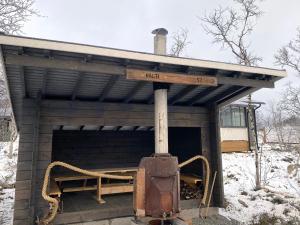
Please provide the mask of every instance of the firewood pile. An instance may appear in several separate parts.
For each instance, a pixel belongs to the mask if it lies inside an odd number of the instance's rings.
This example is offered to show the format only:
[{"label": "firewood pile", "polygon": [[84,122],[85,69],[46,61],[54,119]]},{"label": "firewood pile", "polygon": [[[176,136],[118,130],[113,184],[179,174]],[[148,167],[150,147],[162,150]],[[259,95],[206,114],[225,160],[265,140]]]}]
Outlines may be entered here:
[{"label": "firewood pile", "polygon": [[181,199],[185,200],[196,199],[200,199],[198,198],[202,197],[202,192],[200,187],[195,185],[192,186],[187,184],[186,182],[181,182],[180,193]]}]

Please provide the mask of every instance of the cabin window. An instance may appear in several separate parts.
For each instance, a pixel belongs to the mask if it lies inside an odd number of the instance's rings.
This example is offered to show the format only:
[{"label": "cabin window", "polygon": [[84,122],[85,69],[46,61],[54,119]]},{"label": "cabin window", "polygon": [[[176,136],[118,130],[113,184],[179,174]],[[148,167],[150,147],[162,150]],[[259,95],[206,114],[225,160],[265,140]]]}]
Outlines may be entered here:
[{"label": "cabin window", "polygon": [[221,109],[220,118],[220,123],[221,127],[244,127],[246,126],[245,115],[245,108],[241,106],[227,106],[229,107],[225,107],[222,111]]}]

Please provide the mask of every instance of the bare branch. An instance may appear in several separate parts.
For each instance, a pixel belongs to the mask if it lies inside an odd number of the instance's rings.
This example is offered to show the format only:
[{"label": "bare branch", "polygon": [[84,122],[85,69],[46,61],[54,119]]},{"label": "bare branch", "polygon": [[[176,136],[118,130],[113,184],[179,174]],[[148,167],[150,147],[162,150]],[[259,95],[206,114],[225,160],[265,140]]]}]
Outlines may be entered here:
[{"label": "bare branch", "polygon": [[25,23],[26,22],[28,21],[30,17],[35,15],[39,16],[39,12],[33,7],[35,0],[1,0],[0,3],[0,31],[2,31],[9,34],[16,34],[21,33],[21,30]]},{"label": "bare branch", "polygon": [[178,56],[177,57],[181,55],[185,49],[190,43],[188,40],[188,30],[185,28],[181,28],[181,29],[175,32],[172,37],[173,41],[173,43],[170,50],[170,55],[174,56]]},{"label": "bare branch", "polygon": [[213,38],[213,43],[217,43],[221,44],[222,48],[229,48],[234,55],[239,64],[250,65],[248,66],[255,65],[263,59],[252,54],[249,50],[250,45],[247,41],[248,36],[251,34],[258,18],[262,15],[262,11],[259,8],[257,4],[257,0],[233,0],[240,6],[241,10],[237,10],[233,8],[225,8],[220,7],[208,15],[206,15],[201,19],[204,23],[202,25],[207,34],[211,35]]},{"label": "bare branch", "polygon": [[290,83],[284,91],[283,90],[282,98],[280,102],[280,108],[284,113],[290,117],[300,117],[300,86],[297,87],[293,87]]},{"label": "bare branch", "polygon": [[282,66],[280,67],[284,67],[286,66],[291,68],[297,71],[298,75],[300,75],[300,28],[298,28],[297,31],[297,35],[295,39],[289,42],[289,44],[285,46],[278,50],[277,54],[275,56],[275,62],[276,64]]}]

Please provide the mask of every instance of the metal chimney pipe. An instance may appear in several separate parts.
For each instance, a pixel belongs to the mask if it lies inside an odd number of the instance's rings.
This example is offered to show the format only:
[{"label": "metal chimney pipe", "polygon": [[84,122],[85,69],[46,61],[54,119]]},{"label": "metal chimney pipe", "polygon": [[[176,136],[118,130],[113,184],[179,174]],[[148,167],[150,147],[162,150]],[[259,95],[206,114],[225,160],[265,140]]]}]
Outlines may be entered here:
[{"label": "metal chimney pipe", "polygon": [[[168,110],[167,106],[168,98],[167,94],[169,86],[168,84],[160,83],[154,83],[153,86],[154,91],[155,119],[155,153],[168,153]],[[154,39],[154,54],[162,55],[166,55],[166,49],[167,37],[168,31],[163,28],[159,28],[152,31],[152,34],[155,34]]]}]

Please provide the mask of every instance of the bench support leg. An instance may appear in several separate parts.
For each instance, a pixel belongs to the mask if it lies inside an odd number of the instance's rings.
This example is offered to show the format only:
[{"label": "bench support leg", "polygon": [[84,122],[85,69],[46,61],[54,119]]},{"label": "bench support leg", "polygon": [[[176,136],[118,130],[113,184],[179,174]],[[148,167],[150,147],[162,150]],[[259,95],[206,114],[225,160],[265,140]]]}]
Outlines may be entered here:
[{"label": "bench support leg", "polygon": [[97,179],[97,199],[98,203],[103,204],[106,202],[102,199],[101,194],[101,177],[100,177],[98,178]]}]

